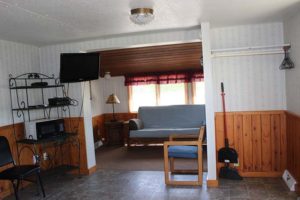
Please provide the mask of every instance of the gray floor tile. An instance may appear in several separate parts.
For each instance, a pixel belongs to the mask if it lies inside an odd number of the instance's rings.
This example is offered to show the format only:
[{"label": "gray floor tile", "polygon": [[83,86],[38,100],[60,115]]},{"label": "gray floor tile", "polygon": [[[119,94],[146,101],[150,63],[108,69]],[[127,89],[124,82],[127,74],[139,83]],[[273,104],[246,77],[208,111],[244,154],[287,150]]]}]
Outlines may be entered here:
[{"label": "gray floor tile", "polygon": [[[178,187],[172,187],[164,185],[164,173],[159,171],[132,171],[110,170],[99,170],[90,176],[85,176],[80,178],[69,175],[56,175],[48,177],[44,177],[44,183],[47,196],[44,200],[62,200],[66,199],[71,200],[88,200],[92,199],[107,200],[179,200],[250,200],[256,200],[265,199],[269,200],[290,199],[297,199],[296,194],[288,191],[282,180],[278,178],[246,178],[242,181],[220,180],[220,186],[217,188],[207,188],[206,183],[201,187]],[[37,188],[32,185],[19,192],[22,200],[32,200],[44,199],[40,196],[35,196]],[[14,199],[12,195],[6,199]]]}]

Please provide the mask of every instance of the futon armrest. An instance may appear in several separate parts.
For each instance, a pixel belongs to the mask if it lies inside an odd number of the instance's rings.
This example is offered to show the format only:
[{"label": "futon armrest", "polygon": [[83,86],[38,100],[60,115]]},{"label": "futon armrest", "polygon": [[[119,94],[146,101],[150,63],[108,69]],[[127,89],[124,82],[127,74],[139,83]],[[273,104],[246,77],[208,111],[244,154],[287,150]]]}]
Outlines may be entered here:
[{"label": "futon armrest", "polygon": [[129,130],[136,130],[143,129],[143,122],[139,119],[130,119],[129,122]]}]

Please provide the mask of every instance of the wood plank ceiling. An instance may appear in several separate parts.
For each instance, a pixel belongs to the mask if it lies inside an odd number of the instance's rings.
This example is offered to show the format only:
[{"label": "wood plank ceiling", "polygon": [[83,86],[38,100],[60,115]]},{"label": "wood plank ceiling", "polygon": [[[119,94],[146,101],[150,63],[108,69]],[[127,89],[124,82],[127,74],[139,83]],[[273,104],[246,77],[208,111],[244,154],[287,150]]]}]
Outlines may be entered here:
[{"label": "wood plank ceiling", "polygon": [[200,63],[200,60],[202,56],[202,46],[201,42],[196,42],[192,43],[188,43],[156,46],[145,47],[131,48],[114,50],[100,51],[100,76],[103,77],[106,72],[110,72],[112,76],[118,76],[138,74],[157,73],[169,72],[192,71],[203,71],[202,67]]}]

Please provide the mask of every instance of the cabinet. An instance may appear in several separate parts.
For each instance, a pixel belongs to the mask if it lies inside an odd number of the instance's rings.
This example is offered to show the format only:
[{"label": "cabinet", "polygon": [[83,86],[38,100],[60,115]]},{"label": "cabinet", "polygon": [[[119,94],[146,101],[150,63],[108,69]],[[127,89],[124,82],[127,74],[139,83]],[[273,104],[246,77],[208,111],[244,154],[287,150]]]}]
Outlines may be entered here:
[{"label": "cabinet", "polygon": [[[37,120],[58,119],[62,118],[65,120],[70,118],[70,106],[77,106],[77,100],[67,98],[67,92],[65,86],[59,83],[59,80],[53,76],[49,76],[39,73],[27,73],[15,77],[9,74],[9,85],[11,105],[11,111],[13,126],[13,132],[16,143],[16,147],[18,162],[21,164],[22,151],[29,150],[33,155],[32,159],[35,164],[42,165],[42,169],[49,169],[59,166],[65,169],[76,169],[80,170],[80,143],[77,132],[70,127],[64,129],[68,131],[66,131],[53,137],[35,140],[26,138],[20,133],[20,129],[16,129],[16,124]],[[75,152],[71,152],[70,148],[75,148],[78,154],[77,161],[68,162],[72,154],[73,157]],[[49,99],[57,97],[64,98],[63,97],[69,101],[62,101],[58,103],[50,103]],[[71,155],[66,155],[67,152]],[[43,164],[43,162],[48,164]]]}]

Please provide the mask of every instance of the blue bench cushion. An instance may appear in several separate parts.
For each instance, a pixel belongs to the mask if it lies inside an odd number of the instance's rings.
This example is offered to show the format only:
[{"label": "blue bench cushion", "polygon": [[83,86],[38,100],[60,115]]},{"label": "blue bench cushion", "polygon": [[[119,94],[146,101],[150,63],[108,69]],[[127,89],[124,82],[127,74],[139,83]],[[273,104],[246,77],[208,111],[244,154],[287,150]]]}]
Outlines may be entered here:
[{"label": "blue bench cushion", "polygon": [[143,128],[145,129],[135,130],[131,130],[130,133],[130,137],[133,138],[167,138],[172,134],[198,134],[200,128],[163,128],[165,129],[159,128],[156,129],[152,128]]},{"label": "blue bench cushion", "polygon": [[197,146],[169,146],[168,149],[168,155],[169,157],[182,158],[197,158],[198,156],[198,152],[197,154],[198,148]]},{"label": "blue bench cushion", "polygon": [[205,124],[205,105],[174,105],[170,106],[157,106],[143,107],[139,107],[138,114],[138,118],[142,120],[144,128],[158,128],[156,129],[163,128],[198,128]]}]

